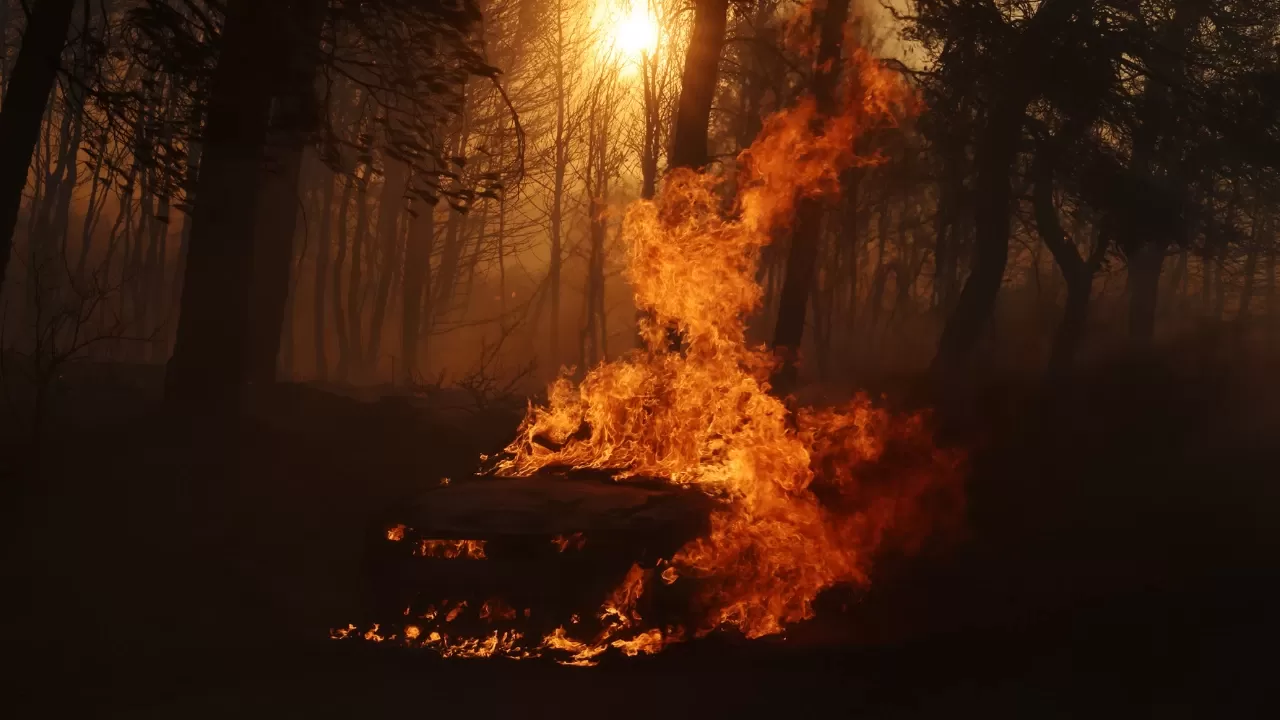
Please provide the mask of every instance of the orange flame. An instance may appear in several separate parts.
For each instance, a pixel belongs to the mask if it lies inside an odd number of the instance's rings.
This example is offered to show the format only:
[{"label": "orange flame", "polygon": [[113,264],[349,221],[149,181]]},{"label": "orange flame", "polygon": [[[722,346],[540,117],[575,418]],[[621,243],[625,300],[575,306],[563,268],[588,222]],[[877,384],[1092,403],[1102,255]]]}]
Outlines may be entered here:
[{"label": "orange flame", "polygon": [[457,558],[479,560],[486,559],[486,541],[480,540],[421,540],[417,549],[416,554],[426,557],[453,559]]},{"label": "orange flame", "polygon": [[[793,218],[798,198],[834,192],[843,168],[878,161],[854,155],[854,139],[868,128],[892,123],[912,102],[902,85],[864,53],[857,53],[843,96],[843,113],[821,119],[811,98],[768,119],[758,140],[740,158],[746,169],[733,214],[724,216],[715,177],[680,170],[669,177],[656,201],[633,204],[623,230],[629,249],[629,278],[646,319],[641,324],[646,350],[591,370],[577,387],[564,377],[551,386],[546,406],[532,408],[498,473],[529,474],[551,465],[614,470],[619,477],[650,476],[697,486],[731,500],[712,517],[712,533],[681,550],[661,577],[666,583],[689,574],[704,581],[710,613],[701,631],[728,624],[753,637],[777,633],[785,624],[811,617],[814,597],[833,583],[865,583],[868,558],[884,533],[905,517],[893,509],[908,506],[933,483],[907,483],[888,492],[884,502],[848,514],[825,509],[812,490],[816,471],[831,466],[836,472],[822,481],[856,494],[858,465],[879,459],[890,438],[914,445],[926,470],[910,476],[940,479],[954,475],[954,459],[933,450],[919,418],[894,418],[861,396],[841,409],[789,411],[783,401],[769,393],[768,378],[775,364],[771,352],[746,343],[746,318],[760,306],[762,291],[755,278],[758,252]],[[682,352],[670,351],[666,328],[674,326],[682,333]]]},{"label": "orange flame", "polygon": [[586,538],[582,532],[576,532],[568,536],[562,535],[558,535],[552,538],[552,544],[562,553],[569,549],[580,550],[584,548],[586,544]]},{"label": "orange flame", "polygon": [[[732,211],[726,215],[716,176],[680,170],[669,175],[657,200],[634,203],[627,213],[622,234],[629,250],[628,276],[642,311],[643,350],[590,370],[577,386],[566,376],[551,384],[545,406],[532,406],[496,473],[527,476],[550,466],[611,470],[619,480],[643,475],[699,488],[726,500],[712,515],[710,533],[682,548],[660,573],[634,566],[598,612],[606,628],[592,641],[575,640],[562,626],[525,654],[567,653],[566,665],[590,665],[611,646],[629,655],[654,652],[685,637],[681,628],[645,628],[635,606],[656,575],[666,584],[695,582],[702,615],[696,635],[728,625],[753,638],[778,633],[788,624],[812,617],[815,597],[833,584],[866,584],[871,556],[891,532],[902,533],[919,524],[923,499],[933,490],[955,488],[959,457],[934,448],[921,416],[897,417],[861,396],[840,408],[791,410],[770,392],[769,377],[776,363],[768,349],[747,344],[746,318],[761,305],[762,290],[755,278],[759,251],[793,220],[798,199],[837,192],[839,175],[845,168],[879,161],[854,154],[855,139],[867,129],[889,125],[915,105],[903,83],[860,50],[852,56],[838,116],[821,118],[812,99],[768,118],[759,139],[739,157],[744,169]],[[681,332],[681,350],[669,348],[668,327]],[[891,471],[872,472],[894,451]]]}]

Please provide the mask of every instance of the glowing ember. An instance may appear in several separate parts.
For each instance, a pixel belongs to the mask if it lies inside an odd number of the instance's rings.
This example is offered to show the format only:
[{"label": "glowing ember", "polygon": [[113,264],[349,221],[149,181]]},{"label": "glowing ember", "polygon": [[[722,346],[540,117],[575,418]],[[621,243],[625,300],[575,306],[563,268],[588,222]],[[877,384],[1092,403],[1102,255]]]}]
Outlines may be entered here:
[{"label": "glowing ember", "polygon": [[445,622],[453,622],[467,608],[467,601],[463,601],[449,611],[449,612],[445,617]]},{"label": "glowing ember", "polygon": [[479,614],[479,618],[491,621],[504,620],[512,620],[516,618],[516,613],[515,609],[508,606],[499,599],[495,598],[483,603]]},{"label": "glowing ember", "polygon": [[403,540],[406,528],[406,526],[402,524],[398,524],[392,527],[391,527],[386,530],[386,539],[389,541],[398,542]]},{"label": "glowing ember", "polygon": [[559,535],[553,537],[551,541],[558,551],[562,553],[569,549],[580,550],[584,548],[586,544],[586,539],[582,532],[576,532],[569,536]]},{"label": "glowing ember", "polygon": [[481,540],[421,540],[416,554],[426,557],[450,559],[455,559],[459,558],[477,560],[486,559],[486,542]]}]

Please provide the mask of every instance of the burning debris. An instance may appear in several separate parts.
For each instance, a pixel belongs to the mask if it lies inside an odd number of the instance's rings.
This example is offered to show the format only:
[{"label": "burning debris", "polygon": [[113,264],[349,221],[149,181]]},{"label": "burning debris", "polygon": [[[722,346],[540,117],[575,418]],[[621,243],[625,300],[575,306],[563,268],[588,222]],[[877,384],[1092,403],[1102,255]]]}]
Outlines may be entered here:
[{"label": "burning debris", "polygon": [[486,558],[485,550],[486,542],[482,540],[453,540],[425,539],[419,541],[416,553],[423,557],[439,557],[447,559],[454,559],[458,558],[474,560],[482,560]]},{"label": "burning debris", "polygon": [[[548,605],[551,620],[583,610],[581,603],[600,603],[593,622],[559,624],[536,635],[497,630],[479,635],[446,635],[442,630],[406,629],[400,642],[434,648],[447,656],[554,656],[569,664],[590,665],[612,647],[626,655],[657,652],[669,644],[727,627],[754,638],[780,633],[786,625],[811,618],[818,593],[838,584],[865,585],[875,551],[890,536],[912,537],[924,522],[923,500],[956,489],[958,457],[934,447],[920,415],[896,416],[861,397],[837,408],[792,410],[769,390],[775,359],[768,349],[747,344],[746,320],[762,300],[755,273],[758,252],[792,221],[798,198],[833,192],[842,169],[871,160],[853,155],[854,139],[866,129],[891,123],[911,98],[896,78],[859,53],[848,76],[840,115],[822,119],[811,100],[773,116],[740,160],[744,168],[733,212],[726,215],[716,176],[672,172],[656,200],[632,205],[622,231],[629,250],[629,278],[643,314],[644,349],[593,369],[577,384],[565,376],[550,387],[546,405],[531,407],[516,437],[489,476],[449,486],[458,502],[424,505],[421,525],[437,536],[492,528],[487,540],[420,540],[426,558],[489,557],[492,563],[514,563],[518,545],[501,537],[518,520],[529,520],[528,534],[545,533],[558,562],[568,561],[567,548],[595,562],[618,554],[607,538],[649,533],[640,546],[651,550],[609,588],[572,602],[550,602],[527,587],[504,587],[515,606]],[[549,516],[512,511],[527,497],[542,502],[561,492],[575,497]],[[564,469],[604,471],[615,483],[592,488],[564,478]],[[443,618],[451,624],[471,617],[462,602]],[[472,573],[462,578],[487,594],[489,580]],[[668,337],[673,328],[681,337],[678,351]],[[491,612],[476,614],[475,622],[494,620]],[[493,505],[466,503],[468,493]],[[403,525],[387,539],[407,538]]]}]

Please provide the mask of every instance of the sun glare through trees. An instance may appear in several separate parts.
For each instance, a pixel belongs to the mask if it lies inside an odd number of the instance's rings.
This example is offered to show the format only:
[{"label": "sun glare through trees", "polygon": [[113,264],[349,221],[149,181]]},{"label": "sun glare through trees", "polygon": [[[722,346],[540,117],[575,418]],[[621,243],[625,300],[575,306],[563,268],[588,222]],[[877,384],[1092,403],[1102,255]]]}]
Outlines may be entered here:
[{"label": "sun glare through trees", "polygon": [[651,60],[660,43],[661,31],[656,13],[662,2],[671,0],[600,0],[593,14],[594,33],[597,52],[604,62],[615,64],[618,75],[629,78],[637,76],[643,64]]}]

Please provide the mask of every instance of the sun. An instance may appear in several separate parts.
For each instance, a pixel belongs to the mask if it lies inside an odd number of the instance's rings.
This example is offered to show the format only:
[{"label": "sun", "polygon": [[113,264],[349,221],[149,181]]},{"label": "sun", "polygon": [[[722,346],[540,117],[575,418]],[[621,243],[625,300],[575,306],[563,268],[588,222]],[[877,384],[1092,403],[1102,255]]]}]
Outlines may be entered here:
[{"label": "sun", "polygon": [[653,52],[657,47],[659,31],[657,23],[647,8],[637,0],[633,0],[629,8],[619,8],[612,28],[613,44],[617,51],[631,60],[639,60],[644,54]]}]

